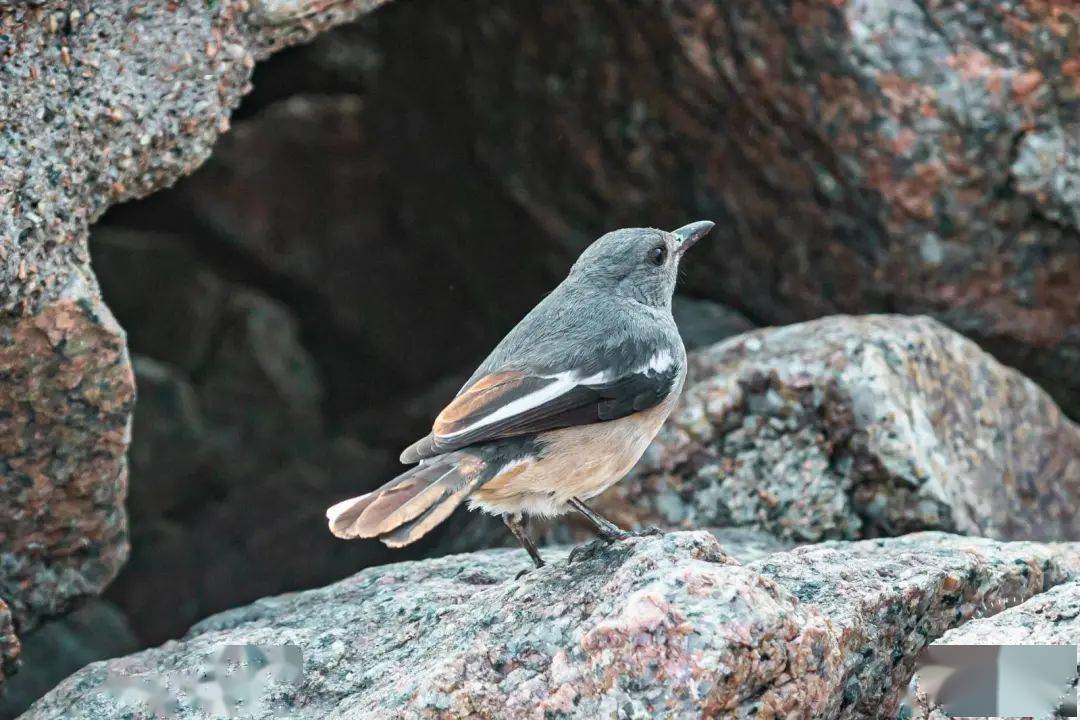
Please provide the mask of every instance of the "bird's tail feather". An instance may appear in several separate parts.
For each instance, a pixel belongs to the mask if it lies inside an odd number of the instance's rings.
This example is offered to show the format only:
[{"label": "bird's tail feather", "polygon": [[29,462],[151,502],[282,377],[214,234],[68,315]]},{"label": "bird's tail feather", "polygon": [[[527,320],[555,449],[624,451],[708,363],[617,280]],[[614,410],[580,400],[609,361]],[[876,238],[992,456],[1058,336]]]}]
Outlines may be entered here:
[{"label": "bird's tail feather", "polygon": [[456,453],[436,458],[412,468],[385,485],[369,493],[336,504],[326,511],[331,533],[342,538],[378,538],[390,547],[401,547],[416,541],[448,517],[480,483],[481,476],[472,463],[462,463],[462,457]]}]

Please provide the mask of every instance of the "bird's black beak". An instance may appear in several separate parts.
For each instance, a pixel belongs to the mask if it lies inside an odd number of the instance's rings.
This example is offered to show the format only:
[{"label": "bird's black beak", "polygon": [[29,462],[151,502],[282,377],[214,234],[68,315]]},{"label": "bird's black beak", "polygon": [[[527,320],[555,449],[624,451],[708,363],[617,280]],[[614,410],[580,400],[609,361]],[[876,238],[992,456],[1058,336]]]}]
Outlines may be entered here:
[{"label": "bird's black beak", "polygon": [[699,221],[684,226],[671,232],[681,241],[680,242],[675,252],[680,256],[700,239],[706,235],[714,228],[715,224],[710,221]]}]

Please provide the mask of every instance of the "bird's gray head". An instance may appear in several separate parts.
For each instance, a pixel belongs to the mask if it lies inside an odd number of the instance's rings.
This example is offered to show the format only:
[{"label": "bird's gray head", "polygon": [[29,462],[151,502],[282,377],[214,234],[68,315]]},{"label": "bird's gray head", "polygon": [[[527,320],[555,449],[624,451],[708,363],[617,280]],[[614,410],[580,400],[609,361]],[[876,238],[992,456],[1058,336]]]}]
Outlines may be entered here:
[{"label": "bird's gray head", "polygon": [[670,232],[649,228],[630,228],[617,230],[603,235],[585,250],[573,266],[568,279],[600,291],[626,297],[654,307],[669,307],[675,287],[679,263],[686,250],[715,226],[713,222],[699,221]]}]

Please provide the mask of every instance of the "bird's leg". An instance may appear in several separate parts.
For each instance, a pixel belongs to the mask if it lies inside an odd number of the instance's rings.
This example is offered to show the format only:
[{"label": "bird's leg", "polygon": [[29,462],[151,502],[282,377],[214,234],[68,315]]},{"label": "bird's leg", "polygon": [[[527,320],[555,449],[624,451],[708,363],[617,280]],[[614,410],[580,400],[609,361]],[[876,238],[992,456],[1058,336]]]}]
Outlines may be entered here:
[{"label": "bird's leg", "polygon": [[508,514],[504,514],[501,516],[504,523],[515,537],[528,553],[536,568],[541,568],[546,564],[542,558],[536,546],[527,535],[523,526],[519,518]]},{"label": "bird's leg", "polygon": [[574,497],[569,500],[570,506],[584,517],[593,527],[597,535],[609,543],[631,537],[631,533],[623,530],[614,523],[594,511],[578,498]]},{"label": "bird's leg", "polygon": [[574,549],[570,556],[570,563],[581,557],[587,557],[597,550],[601,544],[607,545],[613,542],[625,540],[632,537],[637,537],[664,534],[656,526],[634,531],[625,531],[587,506],[583,501],[575,497],[570,499],[569,503],[572,508],[579,513],[592,525],[600,540]]}]

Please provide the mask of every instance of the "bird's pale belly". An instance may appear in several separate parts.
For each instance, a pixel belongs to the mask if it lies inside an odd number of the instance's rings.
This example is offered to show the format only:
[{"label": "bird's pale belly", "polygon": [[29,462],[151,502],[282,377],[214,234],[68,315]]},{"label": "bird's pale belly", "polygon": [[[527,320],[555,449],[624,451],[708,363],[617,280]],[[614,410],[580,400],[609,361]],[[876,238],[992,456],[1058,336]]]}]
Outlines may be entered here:
[{"label": "bird's pale belly", "polygon": [[664,402],[651,409],[613,421],[546,432],[538,437],[545,445],[544,456],[509,466],[500,474],[473,492],[469,505],[496,514],[522,513],[537,516],[556,516],[566,511],[566,503],[573,497],[587,499],[596,496],[623,477],[640,458],[673,408],[679,394],[677,390]]}]

